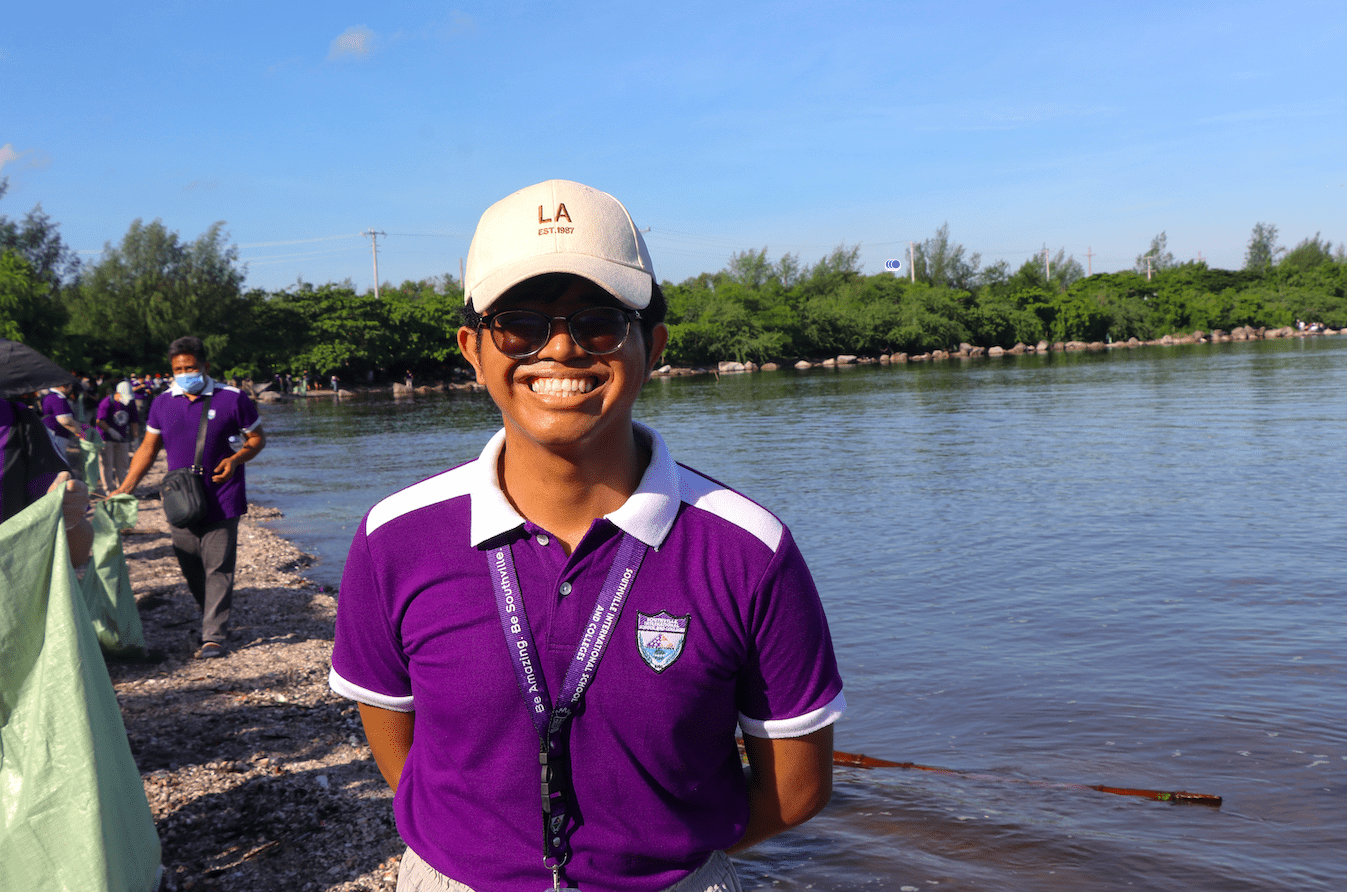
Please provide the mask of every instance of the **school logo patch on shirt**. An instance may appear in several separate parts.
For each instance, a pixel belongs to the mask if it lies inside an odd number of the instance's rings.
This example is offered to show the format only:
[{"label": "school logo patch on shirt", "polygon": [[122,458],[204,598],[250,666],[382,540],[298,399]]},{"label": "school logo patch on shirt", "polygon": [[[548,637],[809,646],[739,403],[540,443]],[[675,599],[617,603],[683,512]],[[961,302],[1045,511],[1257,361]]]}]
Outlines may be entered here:
[{"label": "school logo patch on shirt", "polygon": [[691,614],[680,617],[671,616],[666,610],[654,615],[648,615],[638,612],[637,633],[637,645],[643,660],[657,672],[662,672],[676,661],[682,653]]}]

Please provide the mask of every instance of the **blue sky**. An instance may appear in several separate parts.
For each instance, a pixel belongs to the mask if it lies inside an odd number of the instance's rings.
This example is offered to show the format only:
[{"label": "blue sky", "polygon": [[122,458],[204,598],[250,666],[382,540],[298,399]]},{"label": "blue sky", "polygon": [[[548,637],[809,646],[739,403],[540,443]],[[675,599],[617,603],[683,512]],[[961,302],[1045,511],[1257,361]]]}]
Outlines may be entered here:
[{"label": "blue sky", "polygon": [[10,182],[0,213],[17,219],[39,202],[70,245],[92,261],[135,220],[158,220],[190,241],[221,220],[247,266],[250,288],[350,280],[363,291],[374,283],[368,229],[379,230],[379,279],[393,283],[458,271],[477,219],[488,204],[521,187],[553,176],[578,180],[615,194],[645,228],[659,278],[675,281],[722,268],[734,251],[763,248],[813,263],[840,244],[858,245],[869,274],[948,221],[952,238],[990,263],[1061,248],[1096,272],[1128,268],[1162,230],[1175,257],[1238,268],[1255,222],[1274,223],[1287,247],[1318,232],[1335,244],[1347,240],[1347,8],[1336,2],[922,3],[383,3],[180,3],[12,5],[0,18],[0,171]]}]

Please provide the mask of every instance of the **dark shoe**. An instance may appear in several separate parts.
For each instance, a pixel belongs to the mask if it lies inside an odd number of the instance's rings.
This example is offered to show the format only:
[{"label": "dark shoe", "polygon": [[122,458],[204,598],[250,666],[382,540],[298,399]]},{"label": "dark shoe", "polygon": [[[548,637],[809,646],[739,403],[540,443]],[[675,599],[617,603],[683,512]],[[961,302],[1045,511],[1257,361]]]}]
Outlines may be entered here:
[{"label": "dark shoe", "polygon": [[220,658],[226,656],[226,648],[222,643],[210,641],[203,644],[196,656],[200,659]]}]

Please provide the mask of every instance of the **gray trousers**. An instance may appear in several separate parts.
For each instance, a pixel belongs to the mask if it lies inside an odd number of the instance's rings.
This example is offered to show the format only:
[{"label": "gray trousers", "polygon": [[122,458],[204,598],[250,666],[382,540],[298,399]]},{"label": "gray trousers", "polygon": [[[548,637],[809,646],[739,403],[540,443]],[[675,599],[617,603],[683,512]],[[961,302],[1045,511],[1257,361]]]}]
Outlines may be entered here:
[{"label": "gray trousers", "polygon": [[203,615],[201,637],[202,643],[212,641],[224,644],[228,636],[228,623],[231,609],[238,533],[239,518],[235,517],[212,523],[187,528],[170,526],[174,552],[189,588]]}]

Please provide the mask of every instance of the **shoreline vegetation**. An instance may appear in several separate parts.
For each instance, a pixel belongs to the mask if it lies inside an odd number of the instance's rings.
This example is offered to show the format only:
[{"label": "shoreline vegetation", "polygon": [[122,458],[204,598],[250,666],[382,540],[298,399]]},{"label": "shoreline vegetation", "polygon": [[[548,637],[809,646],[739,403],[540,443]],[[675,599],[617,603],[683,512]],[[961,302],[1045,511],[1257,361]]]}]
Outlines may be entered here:
[{"label": "shoreline vegetation", "polygon": [[[801,359],[793,363],[721,361],[714,366],[675,366],[667,364],[655,370],[653,377],[684,377],[780,370],[787,367],[802,371],[817,368],[833,368],[846,365],[905,364],[1053,353],[1094,352],[1139,348],[1330,336],[1342,335],[1347,330],[1322,327],[1302,329],[1288,326],[1274,329],[1243,327],[1230,331],[1216,330],[1169,334],[1157,339],[1143,341],[1134,337],[1124,341],[1074,341],[1049,343],[1045,340],[1032,344],[1016,343],[1010,347],[982,347],[963,343],[949,350],[933,350],[922,354],[888,353],[869,355],[843,354],[815,361]],[[402,382],[391,383],[391,393],[395,397],[451,391],[483,391],[482,386],[471,381],[455,380],[410,386]],[[311,388],[304,394],[279,392],[267,383],[259,387],[245,380],[244,387],[259,402],[274,402],[300,398],[330,397],[335,394],[331,389]],[[337,389],[338,398],[347,398],[362,394],[388,394],[390,385],[371,384]]]},{"label": "shoreline vegetation", "polygon": [[[1277,226],[1261,222],[1253,227],[1241,269],[1215,268],[1201,258],[1180,262],[1167,248],[1167,234],[1160,232],[1130,269],[1093,273],[1063,250],[1035,252],[1016,269],[1006,258],[985,266],[942,226],[930,239],[909,244],[906,259],[875,274],[864,273],[859,246],[842,245],[810,265],[789,252],[771,261],[766,248],[735,252],[721,270],[661,283],[669,332],[665,358],[673,369],[720,369],[721,361],[749,365],[815,363],[843,356],[942,358],[942,354],[978,355],[1072,345],[1153,343],[1167,333],[1224,330],[1268,332],[1347,327],[1347,245],[1314,234],[1291,247],[1279,245]],[[102,380],[163,371],[165,345],[187,333],[202,338],[215,376],[263,381],[302,378],[366,385],[406,380],[460,382],[469,374],[456,342],[464,300],[463,282],[449,273],[361,290],[350,280],[320,284],[300,280],[281,289],[245,288],[247,272],[221,221],[190,242],[158,221],[133,221],[119,244],[108,243],[100,259],[84,262],[61,241],[57,226],[38,207],[19,222],[0,216],[0,335],[21,340],[68,369]]]},{"label": "shoreline vegetation", "polygon": [[[899,364],[1020,355],[1086,351],[1099,352],[1116,349],[1134,349],[1145,346],[1169,346],[1297,337],[1312,337],[1341,334],[1345,329],[1299,330],[1288,326],[1276,329],[1244,327],[1228,332],[1217,330],[1207,332],[1196,330],[1190,333],[1166,335],[1158,339],[1142,341],[1134,337],[1124,341],[1087,342],[1075,341],[1050,343],[1043,339],[1032,345],[1017,342],[1010,348],[996,346],[984,347],[961,343],[957,349],[931,351],[914,355],[903,353],[882,353],[877,356],[840,355],[819,361],[799,360],[792,367],[799,370],[833,367],[852,364]],[[669,365],[657,370],[656,375],[687,375],[778,370],[783,364],[769,362],[759,365],[751,362],[721,361],[715,369],[676,369]]]}]

